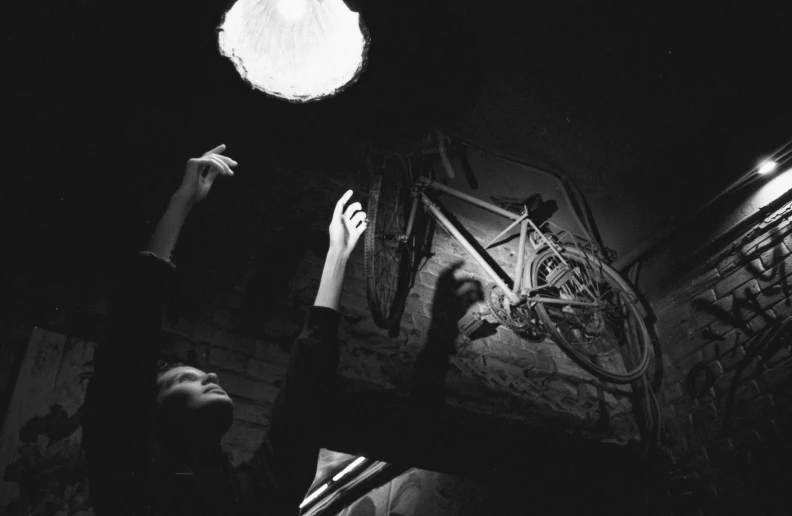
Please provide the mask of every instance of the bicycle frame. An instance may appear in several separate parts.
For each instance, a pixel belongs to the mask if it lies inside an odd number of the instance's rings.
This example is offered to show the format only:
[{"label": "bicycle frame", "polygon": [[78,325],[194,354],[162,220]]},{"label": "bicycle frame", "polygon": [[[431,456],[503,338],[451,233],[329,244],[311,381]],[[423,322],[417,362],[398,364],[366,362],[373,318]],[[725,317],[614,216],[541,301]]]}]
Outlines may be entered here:
[{"label": "bicycle frame", "polygon": [[[518,305],[529,302],[590,306],[597,306],[597,304],[569,299],[548,298],[530,295],[531,285],[526,289],[522,288],[525,257],[525,251],[529,228],[544,241],[545,245],[553,251],[566,268],[564,275],[572,272],[569,263],[558,250],[557,246],[544,235],[530,219],[526,209],[521,216],[492,204],[449,187],[428,178],[419,177],[416,181],[411,208],[407,225],[405,238],[411,236],[419,202],[423,204],[430,213],[478,263],[491,279],[505,294],[512,305]],[[427,189],[441,192],[514,221],[485,246],[485,250],[518,224],[520,225],[520,236],[517,260],[513,282],[513,288],[509,287],[501,277],[475,248],[471,243],[442,212],[437,204],[424,193]],[[539,250],[545,246],[533,246]]]}]

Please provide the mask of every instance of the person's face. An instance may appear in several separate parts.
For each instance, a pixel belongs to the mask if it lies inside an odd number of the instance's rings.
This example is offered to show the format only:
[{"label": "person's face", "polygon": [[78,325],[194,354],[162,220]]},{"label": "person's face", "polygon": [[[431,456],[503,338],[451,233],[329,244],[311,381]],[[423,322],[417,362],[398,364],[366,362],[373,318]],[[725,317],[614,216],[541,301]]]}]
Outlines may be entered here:
[{"label": "person's face", "polygon": [[230,419],[233,414],[233,402],[226,392],[221,388],[216,374],[212,373],[205,373],[198,369],[187,366],[180,366],[167,371],[158,378],[158,392],[157,401],[160,407],[172,415],[182,415],[186,417],[204,420],[208,418],[221,420],[213,423],[230,424]]}]

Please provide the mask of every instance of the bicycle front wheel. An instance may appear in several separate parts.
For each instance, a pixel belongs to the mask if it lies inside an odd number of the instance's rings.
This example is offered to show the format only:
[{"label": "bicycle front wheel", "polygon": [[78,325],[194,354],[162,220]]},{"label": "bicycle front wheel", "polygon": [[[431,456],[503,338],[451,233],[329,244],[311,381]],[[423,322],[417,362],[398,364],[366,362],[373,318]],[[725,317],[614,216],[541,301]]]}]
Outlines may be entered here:
[{"label": "bicycle front wheel", "polygon": [[399,326],[405,303],[410,288],[412,255],[412,250],[409,246],[406,231],[411,203],[410,186],[402,169],[385,169],[383,173],[374,177],[369,192],[367,212],[369,224],[365,240],[365,262],[367,297],[373,319],[378,326],[385,329],[393,329]]},{"label": "bicycle front wheel", "polygon": [[637,305],[637,297],[625,280],[614,270],[597,257],[569,245],[557,249],[563,260],[550,248],[540,251],[531,264],[531,280],[535,295],[546,298],[548,302],[537,301],[536,312],[548,331],[567,354],[585,369],[596,376],[615,383],[627,383],[635,380],[645,373],[649,360],[650,337]]}]

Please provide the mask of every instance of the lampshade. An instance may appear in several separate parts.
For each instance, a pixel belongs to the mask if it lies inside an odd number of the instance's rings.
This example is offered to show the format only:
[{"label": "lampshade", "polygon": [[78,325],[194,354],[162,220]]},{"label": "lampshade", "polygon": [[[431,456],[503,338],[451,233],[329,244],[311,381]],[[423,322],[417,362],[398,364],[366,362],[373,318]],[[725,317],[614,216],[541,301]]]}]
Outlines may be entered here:
[{"label": "lampshade", "polygon": [[218,36],[220,52],[234,63],[239,74],[255,88],[272,95],[293,101],[307,101],[319,99],[337,93],[345,86],[355,81],[363,69],[368,43],[368,37],[358,13],[351,11],[342,0],[238,0],[227,12],[220,27]]}]

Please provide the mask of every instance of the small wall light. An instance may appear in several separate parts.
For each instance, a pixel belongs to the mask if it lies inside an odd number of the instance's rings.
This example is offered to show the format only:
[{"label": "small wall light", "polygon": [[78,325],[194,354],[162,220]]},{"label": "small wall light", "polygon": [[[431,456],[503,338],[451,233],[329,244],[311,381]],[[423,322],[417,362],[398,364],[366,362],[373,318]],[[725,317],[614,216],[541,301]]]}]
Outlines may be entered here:
[{"label": "small wall light", "polygon": [[227,12],[219,29],[218,40],[220,53],[232,61],[241,77],[254,87],[268,94],[289,100],[302,102],[320,99],[338,93],[345,86],[355,81],[363,70],[368,44],[368,37],[359,14],[351,10],[343,0],[238,0]]},{"label": "small wall light", "polygon": [[777,168],[778,164],[775,160],[765,160],[760,164],[758,169],[758,173],[763,175],[772,172]]}]

